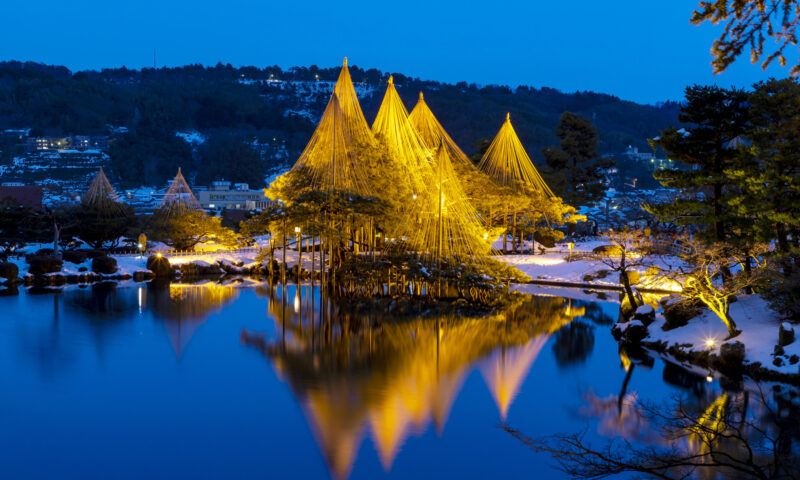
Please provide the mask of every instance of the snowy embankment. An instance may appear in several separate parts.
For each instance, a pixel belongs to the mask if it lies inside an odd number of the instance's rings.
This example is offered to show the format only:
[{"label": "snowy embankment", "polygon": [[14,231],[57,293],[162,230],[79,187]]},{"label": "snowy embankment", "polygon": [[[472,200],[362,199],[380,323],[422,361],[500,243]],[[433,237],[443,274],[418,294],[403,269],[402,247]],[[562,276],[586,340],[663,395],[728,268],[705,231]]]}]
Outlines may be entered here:
[{"label": "snowy embankment", "polygon": [[[579,286],[620,289],[619,273],[612,271],[609,266],[598,260],[588,260],[581,257],[599,246],[610,245],[607,241],[592,241],[591,242],[575,243],[571,253],[565,244],[558,244],[554,249],[544,249],[544,254],[516,254],[500,255],[493,258],[514,266],[531,278],[534,282],[571,284]],[[680,291],[680,287],[673,281],[662,275],[647,275],[648,266],[643,265],[629,269],[640,274],[641,280],[636,287],[640,290]],[[675,268],[679,261],[675,256],[658,256],[647,264],[662,271],[668,271]],[[502,242],[496,241],[494,247],[498,246]]]},{"label": "snowy embankment", "polygon": [[[523,246],[524,251],[536,250],[537,254],[512,254],[500,255],[493,257],[498,260],[514,266],[535,281],[540,280],[551,282],[589,284],[607,287],[615,287],[619,285],[618,273],[610,272],[602,278],[596,278],[599,271],[609,269],[599,261],[571,260],[567,245],[559,244],[551,249],[546,249],[537,244],[536,247],[526,240]],[[608,242],[598,241],[575,243],[571,254],[576,256],[581,253],[586,253],[599,246],[608,244]],[[496,239],[491,246],[498,252],[502,250],[503,245],[501,239]],[[507,246],[511,248],[510,242]],[[589,280],[590,275],[593,279]]]},{"label": "snowy embankment", "polygon": [[[228,252],[214,252],[184,256],[180,255],[176,256],[164,255],[169,260],[171,265],[180,265],[189,263],[193,263],[202,266],[208,266],[216,264],[238,265],[243,268],[248,269],[257,265],[256,259],[257,253],[254,249],[248,249],[241,252],[236,251]],[[297,265],[299,256],[297,251],[287,247],[285,258],[286,265],[290,269]],[[302,257],[302,268],[311,272],[311,252],[303,252]],[[282,264],[284,260],[282,249],[276,249],[274,255],[274,259]],[[315,253],[314,259],[316,263],[315,267],[319,269],[319,254]]]},{"label": "snowy embankment", "polygon": [[[168,259],[171,265],[176,266],[193,263],[199,266],[221,265],[237,266],[243,269],[248,269],[256,265],[256,251],[251,248],[241,252],[213,252],[200,254],[182,255],[175,255],[163,254]],[[147,272],[147,258],[152,254],[148,253],[144,255],[108,255],[117,261],[117,273],[102,276],[112,278],[126,276],[132,276],[138,272]],[[61,271],[44,275],[44,276],[63,275],[79,275],[92,272],[92,259],[88,259],[79,263],[64,261]],[[28,275],[29,266],[24,256],[10,257],[9,262],[16,264],[19,269],[19,276],[23,278]],[[287,248],[286,255],[286,264],[290,269],[298,264],[298,251]],[[311,271],[311,254],[303,251],[302,260],[302,268]],[[279,262],[283,262],[283,254],[281,249],[276,249],[274,259]],[[319,257],[316,253],[314,262],[319,262]]]},{"label": "snowy embankment", "polygon": [[[730,305],[730,314],[741,334],[728,341],[742,343],[745,347],[744,366],[754,366],[758,363],[764,369],[778,373],[796,375],[800,372],[800,337],[788,345],[781,347],[783,351],[776,363],[776,347],[779,342],[779,328],[781,323],[777,313],[772,310],[764,299],[757,295],[744,295]],[[704,310],[702,314],[691,319],[686,325],[669,330],[663,330],[666,320],[662,313],[656,314],[656,319],[648,328],[648,334],[641,343],[648,347],[657,346],[659,351],[666,350],[678,351],[691,357],[706,353],[719,356],[721,347],[728,335],[728,331],[720,319],[712,311]]]},{"label": "snowy embankment", "polygon": [[[557,245],[555,249],[546,250],[544,254],[528,255],[503,255],[494,257],[514,266],[537,282],[581,285],[587,288],[561,287],[553,285],[516,285],[515,290],[525,294],[562,296],[581,300],[598,301],[598,292],[591,287],[619,288],[619,276],[600,261],[580,259],[568,261],[569,254],[564,245]],[[796,375],[800,374],[800,330],[796,340],[784,346],[779,346],[780,315],[772,310],[764,299],[756,295],[746,295],[730,305],[730,313],[741,333],[729,342],[739,342],[744,345],[744,365],[752,372],[761,369],[769,374]],[[728,331],[722,321],[710,310],[704,309],[700,315],[689,320],[688,324],[669,330],[663,330],[666,321],[662,311],[655,302],[647,301],[656,306],[655,321],[647,327],[647,336],[641,341],[642,345],[670,361],[688,367],[693,360],[696,367],[709,373],[708,356],[720,357],[720,348],[728,336]],[[677,283],[660,276],[647,277],[643,268],[634,268],[642,274],[642,281],[637,287],[643,291],[648,289],[680,291]],[[664,270],[674,269],[678,261],[676,257],[660,257],[653,260],[653,265]],[[575,245],[571,255],[578,256],[606,243],[600,241]],[[601,300],[619,302],[618,295],[603,295]],[[676,356],[685,359],[689,362],[682,362]]]},{"label": "snowy embankment", "polygon": [[619,275],[614,272],[609,272],[601,278],[588,279],[589,275],[593,277],[602,271],[610,269],[598,261],[591,261],[581,260],[567,261],[567,254],[559,253],[546,253],[542,255],[509,255],[495,256],[496,259],[514,266],[534,280],[544,280],[556,282],[588,284],[602,286],[619,286]]}]

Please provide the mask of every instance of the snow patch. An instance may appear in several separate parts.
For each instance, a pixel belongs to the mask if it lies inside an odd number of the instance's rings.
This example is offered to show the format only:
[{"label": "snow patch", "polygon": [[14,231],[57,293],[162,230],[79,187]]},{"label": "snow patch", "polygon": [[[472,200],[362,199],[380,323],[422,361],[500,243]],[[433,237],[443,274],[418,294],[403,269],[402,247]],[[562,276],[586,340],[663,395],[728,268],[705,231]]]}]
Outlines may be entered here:
[{"label": "snow patch", "polygon": [[183,132],[175,132],[175,136],[182,138],[186,142],[193,145],[200,145],[205,143],[206,137],[199,132],[194,130]]}]

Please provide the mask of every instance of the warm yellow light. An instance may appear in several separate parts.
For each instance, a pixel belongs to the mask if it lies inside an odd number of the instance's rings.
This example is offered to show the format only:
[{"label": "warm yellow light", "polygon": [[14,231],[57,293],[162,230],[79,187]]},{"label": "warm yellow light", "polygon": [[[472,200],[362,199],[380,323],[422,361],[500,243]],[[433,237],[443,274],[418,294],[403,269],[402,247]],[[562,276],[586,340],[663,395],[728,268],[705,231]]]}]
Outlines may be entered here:
[{"label": "warm yellow light", "polygon": [[488,233],[484,233],[483,235],[483,239],[486,240],[488,239]]},{"label": "warm yellow light", "polygon": [[713,382],[713,377],[709,375],[709,376],[706,377],[706,381],[709,383]]},{"label": "warm yellow light", "polygon": [[714,347],[715,343],[714,339],[711,338],[707,338],[705,342],[706,346],[710,348]]},{"label": "warm yellow light", "polygon": [[155,255],[159,258],[163,257],[161,256],[163,255],[159,252]]},{"label": "warm yellow light", "polygon": [[416,200],[417,199],[417,195],[415,193],[413,196],[412,194],[412,199]]},{"label": "warm yellow light", "polygon": [[299,233],[301,232],[301,228],[299,227],[295,227],[294,229],[295,233]]},{"label": "warm yellow light", "polygon": [[569,242],[567,245],[570,250],[572,250],[574,248],[574,244],[573,242]]}]

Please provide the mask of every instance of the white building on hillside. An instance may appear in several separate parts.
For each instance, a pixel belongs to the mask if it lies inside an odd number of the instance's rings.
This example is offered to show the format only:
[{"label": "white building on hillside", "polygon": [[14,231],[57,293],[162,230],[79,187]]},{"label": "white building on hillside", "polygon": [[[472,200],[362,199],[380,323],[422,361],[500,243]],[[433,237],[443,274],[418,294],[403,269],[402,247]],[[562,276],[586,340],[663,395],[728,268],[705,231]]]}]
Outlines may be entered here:
[{"label": "white building on hillside", "polygon": [[208,189],[196,189],[197,198],[203,208],[216,210],[227,209],[241,209],[252,210],[265,208],[271,201],[264,196],[263,190],[250,190],[248,183],[236,183],[232,185],[230,181],[214,181]]}]

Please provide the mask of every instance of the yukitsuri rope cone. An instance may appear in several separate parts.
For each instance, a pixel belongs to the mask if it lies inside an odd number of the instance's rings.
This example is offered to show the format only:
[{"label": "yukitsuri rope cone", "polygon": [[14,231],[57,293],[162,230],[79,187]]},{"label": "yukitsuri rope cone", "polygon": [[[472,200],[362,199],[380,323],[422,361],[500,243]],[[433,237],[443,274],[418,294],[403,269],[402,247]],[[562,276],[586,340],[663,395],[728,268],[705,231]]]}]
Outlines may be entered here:
[{"label": "yukitsuri rope cone", "polygon": [[356,140],[350,129],[351,125],[358,124],[358,121],[349,121],[342,108],[338,97],[335,92],[331,97],[319,123],[307,145],[292,169],[307,168],[311,176],[312,189],[326,191],[338,190],[354,192],[363,195],[371,195],[373,192],[363,165],[359,163],[356,153],[357,149]]},{"label": "yukitsuri rope cone", "polygon": [[432,172],[432,153],[408,117],[408,113],[394,86],[393,77],[390,76],[385,94],[372,128],[372,132],[376,138],[385,144],[395,165],[406,179],[413,194],[417,196],[424,196],[429,188]]},{"label": "yukitsuri rope cone", "polygon": [[423,93],[420,92],[418,102],[409,115],[409,119],[420,134],[428,148],[434,149],[443,144],[453,168],[458,175],[463,189],[475,206],[479,201],[485,199],[487,192],[492,191],[492,181],[485,173],[481,172],[477,168],[446,131],[435,116],[424,99]]},{"label": "yukitsuri rope cone", "polygon": [[357,97],[352,81],[347,63],[347,59],[345,56],[342,68],[333,92],[338,98],[339,104],[347,123],[347,130],[355,141],[367,145],[372,145],[374,141],[372,133],[364,116]]},{"label": "yukitsuri rope cone", "polygon": [[361,110],[349,72],[346,57],[338,79],[324,112],[311,138],[292,169],[296,172],[300,169],[307,169],[310,176],[312,190],[331,191],[335,190],[352,192],[367,196],[375,194],[368,180],[367,166],[358,158],[358,149],[373,148],[376,143]]},{"label": "yukitsuri rope cone", "polygon": [[82,203],[103,212],[112,213],[117,213],[122,210],[122,206],[116,193],[110,183],[101,167],[91,183],[87,191],[82,198]]},{"label": "yukitsuri rope cone", "polygon": [[158,210],[169,216],[175,214],[188,210],[202,210],[202,207],[193,194],[190,188],[184,178],[179,167],[178,172],[164,196],[159,206]]},{"label": "yukitsuri rope cone", "polygon": [[510,114],[506,115],[506,120],[479,163],[478,168],[486,173],[501,185],[514,187],[517,183],[530,185],[550,199],[555,196],[537,170],[522,145],[510,121]]},{"label": "yukitsuri rope cone", "polygon": [[469,258],[479,262],[486,259],[491,247],[478,215],[461,187],[460,181],[450,161],[450,154],[446,145],[442,142],[437,150],[432,181],[428,190],[428,194],[419,199],[420,209],[416,224],[409,232],[408,242],[421,252],[425,253],[437,261],[451,259],[456,260]]}]

